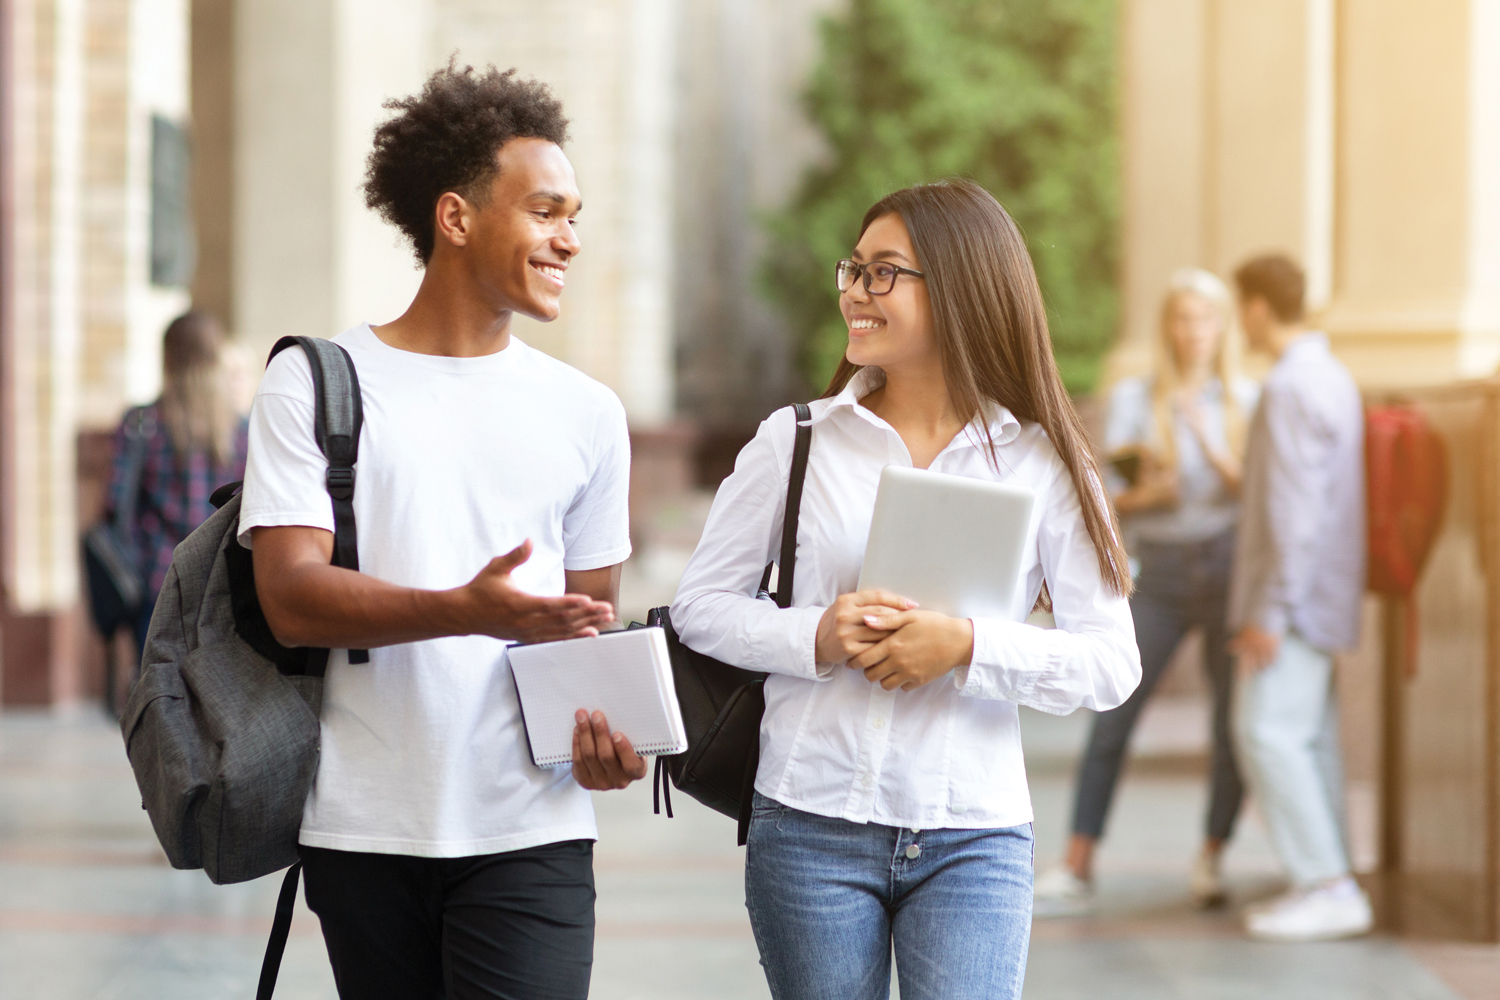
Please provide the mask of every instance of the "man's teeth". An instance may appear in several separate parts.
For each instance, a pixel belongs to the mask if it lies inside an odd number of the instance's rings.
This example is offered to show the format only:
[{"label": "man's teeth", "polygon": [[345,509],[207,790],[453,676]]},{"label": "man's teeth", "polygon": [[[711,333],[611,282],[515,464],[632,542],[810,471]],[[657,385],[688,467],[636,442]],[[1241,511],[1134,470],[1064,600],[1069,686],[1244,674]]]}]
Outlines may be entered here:
[{"label": "man's teeth", "polygon": [[560,282],[564,282],[564,271],[559,268],[541,264],[534,264],[533,266],[546,275]]},{"label": "man's teeth", "polygon": [[881,321],[870,319],[857,319],[850,324],[852,329],[873,329],[881,325]]}]

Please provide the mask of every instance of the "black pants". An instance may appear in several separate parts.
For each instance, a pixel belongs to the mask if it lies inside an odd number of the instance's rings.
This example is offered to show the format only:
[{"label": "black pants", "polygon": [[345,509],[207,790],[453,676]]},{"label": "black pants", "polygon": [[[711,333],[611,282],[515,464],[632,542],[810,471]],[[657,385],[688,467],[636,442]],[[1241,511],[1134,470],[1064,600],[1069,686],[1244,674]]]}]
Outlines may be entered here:
[{"label": "black pants", "polygon": [[1141,575],[1131,603],[1142,667],[1141,683],[1125,704],[1096,716],[1080,769],[1072,831],[1098,839],[1102,834],[1132,731],[1140,714],[1181,640],[1194,626],[1203,629],[1204,661],[1213,696],[1211,790],[1205,830],[1209,837],[1226,841],[1231,836],[1243,797],[1243,784],[1235,758],[1231,729],[1231,710],[1234,678],[1226,628],[1227,595],[1234,544],[1233,530],[1197,543],[1143,545],[1140,551]]},{"label": "black pants", "polygon": [[492,855],[445,859],[302,848],[307,906],[319,917],[341,1000],[587,1000],[592,965],[595,897],[592,864],[593,841],[577,840]]}]

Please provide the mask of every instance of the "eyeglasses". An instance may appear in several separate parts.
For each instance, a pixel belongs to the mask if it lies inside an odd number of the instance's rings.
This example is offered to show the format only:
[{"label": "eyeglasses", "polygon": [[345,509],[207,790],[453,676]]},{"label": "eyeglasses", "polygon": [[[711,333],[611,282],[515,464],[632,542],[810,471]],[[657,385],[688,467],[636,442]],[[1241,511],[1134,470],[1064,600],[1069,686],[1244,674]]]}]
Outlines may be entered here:
[{"label": "eyeglasses", "polygon": [[919,271],[895,265],[886,261],[876,261],[863,264],[850,259],[839,260],[836,266],[836,282],[839,293],[848,291],[862,275],[864,288],[870,295],[883,295],[892,291],[897,275],[904,274],[919,278],[925,278],[924,274]]}]

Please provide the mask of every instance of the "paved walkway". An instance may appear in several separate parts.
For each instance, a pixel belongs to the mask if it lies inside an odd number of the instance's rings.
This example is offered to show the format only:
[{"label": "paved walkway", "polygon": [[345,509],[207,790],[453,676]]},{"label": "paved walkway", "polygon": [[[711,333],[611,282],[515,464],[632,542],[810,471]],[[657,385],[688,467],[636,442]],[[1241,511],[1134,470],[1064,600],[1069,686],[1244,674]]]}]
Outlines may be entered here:
[{"label": "paved walkway", "polygon": [[[114,728],[96,716],[60,719],[42,714],[8,713],[0,717],[0,998],[63,1000],[197,1000],[251,997],[279,878],[216,888],[199,873],[167,868],[142,810]],[[1475,946],[1412,946],[1381,937],[1323,946],[1268,946],[1244,941],[1230,915],[1204,917],[1185,905],[1185,859],[1192,848],[1202,799],[1199,778],[1178,767],[1140,767],[1123,788],[1110,839],[1100,857],[1102,904],[1093,918],[1037,923],[1026,990],[1027,1000],[1276,997],[1280,1000],[1467,1000],[1496,995],[1497,949]],[[748,1000],[768,997],[742,906],[741,857],[730,821],[680,799],[676,820],[653,816],[645,784],[598,798],[602,839],[598,849],[599,925],[593,996],[602,1000]],[[1070,780],[1064,750],[1077,745],[1085,719],[1056,720],[1027,715],[1040,860],[1055,858],[1061,842]],[[299,907],[277,997],[287,1000],[330,1000],[335,996],[314,917]],[[1253,819],[1240,831],[1230,868],[1239,902],[1276,889],[1275,867]]]}]

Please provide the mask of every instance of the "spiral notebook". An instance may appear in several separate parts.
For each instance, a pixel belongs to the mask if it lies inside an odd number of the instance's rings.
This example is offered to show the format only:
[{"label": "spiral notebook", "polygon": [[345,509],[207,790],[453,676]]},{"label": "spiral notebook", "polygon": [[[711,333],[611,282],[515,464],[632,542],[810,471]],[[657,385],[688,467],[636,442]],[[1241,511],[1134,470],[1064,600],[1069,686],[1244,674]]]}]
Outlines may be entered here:
[{"label": "spiral notebook", "polygon": [[533,761],[539,768],[571,765],[576,710],[603,711],[612,731],[624,733],[638,754],[669,755],[687,750],[687,738],[676,695],[665,635],[660,627],[610,631],[599,636],[509,647],[509,660],[519,697]]}]

